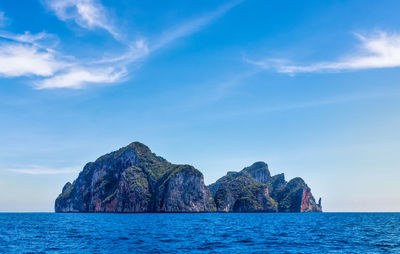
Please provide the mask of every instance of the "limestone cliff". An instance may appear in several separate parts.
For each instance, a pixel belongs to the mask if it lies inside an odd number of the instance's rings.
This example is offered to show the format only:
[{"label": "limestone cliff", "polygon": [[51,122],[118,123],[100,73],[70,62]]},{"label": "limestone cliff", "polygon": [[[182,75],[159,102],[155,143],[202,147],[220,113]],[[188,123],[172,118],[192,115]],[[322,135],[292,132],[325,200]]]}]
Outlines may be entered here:
[{"label": "limestone cliff", "polygon": [[209,188],[213,196],[216,206],[217,211],[224,212],[322,212],[321,203],[316,203],[310,189],[301,178],[295,178],[287,183],[283,174],[279,174],[272,177],[266,163],[262,162],[257,162],[239,172],[230,172],[225,176],[221,178],[215,183],[210,185]]},{"label": "limestone cliff", "polygon": [[127,146],[98,158],[95,162],[87,163],[74,182],[65,184],[60,195],[55,202],[55,212],[119,212],[123,213],[140,212],[281,212],[322,212],[320,200],[316,203],[310,189],[301,178],[294,178],[287,183],[283,174],[271,176],[267,163],[257,162],[239,172],[230,172],[215,183],[205,187],[202,173],[190,165],[175,165],[151,152],[147,146],[138,142],[134,142]]},{"label": "limestone cliff", "polygon": [[175,165],[152,153],[148,147],[138,142],[135,142],[116,151],[103,156],[85,166],[74,183],[67,183],[55,203],[55,212],[198,212],[213,211],[214,207],[211,195],[205,185],[202,173],[190,165]]}]

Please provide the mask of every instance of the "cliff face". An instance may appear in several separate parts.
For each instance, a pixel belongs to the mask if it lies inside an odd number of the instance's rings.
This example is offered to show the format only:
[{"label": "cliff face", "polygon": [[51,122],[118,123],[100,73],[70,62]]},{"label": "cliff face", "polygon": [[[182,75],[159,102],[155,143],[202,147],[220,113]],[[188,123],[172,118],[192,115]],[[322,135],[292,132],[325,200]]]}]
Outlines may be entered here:
[{"label": "cliff face", "polygon": [[72,184],[67,182],[55,203],[55,212],[197,212],[321,212],[321,203],[316,204],[310,189],[301,178],[295,178],[287,183],[283,174],[271,176],[267,164],[263,162],[257,162],[239,172],[230,172],[215,183],[209,186],[205,186],[202,173],[190,165],[175,165],[152,153],[148,147],[138,142],[135,142],[114,152],[105,155],[92,162],[86,164],[76,180]]},{"label": "cliff face", "polygon": [[135,142],[117,151],[108,154],[101,157],[94,162],[86,165],[73,184],[67,183],[64,187],[62,192],[55,201],[55,212],[193,212],[213,211],[212,197],[204,183],[202,172],[188,165],[174,165],[152,153],[148,147],[140,143]]},{"label": "cliff face", "polygon": [[281,212],[321,212],[322,210],[321,203],[317,204],[314,198],[311,193],[311,189],[307,186],[303,179],[298,177],[289,181],[285,186],[280,192],[276,193],[276,198],[279,205],[278,210]]},{"label": "cliff face", "polygon": [[155,211],[160,212],[180,211],[191,212],[195,212],[214,211],[214,205],[210,193],[203,180],[203,175],[193,167],[189,165],[180,165],[170,171],[161,178],[159,182],[156,194],[155,207]]},{"label": "cliff face", "polygon": [[267,165],[263,162],[257,162],[239,172],[230,172],[225,176],[221,178],[215,183],[209,186],[215,202],[217,211],[224,212],[322,212],[321,203],[316,203],[310,189],[301,178],[295,178],[287,183],[283,174],[271,176]]}]

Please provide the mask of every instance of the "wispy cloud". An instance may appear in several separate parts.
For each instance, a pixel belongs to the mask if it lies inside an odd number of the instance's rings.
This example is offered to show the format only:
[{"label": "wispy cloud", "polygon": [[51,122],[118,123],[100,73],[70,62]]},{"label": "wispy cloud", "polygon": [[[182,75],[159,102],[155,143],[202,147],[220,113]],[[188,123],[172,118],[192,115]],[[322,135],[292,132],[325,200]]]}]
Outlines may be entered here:
[{"label": "wispy cloud", "polygon": [[143,37],[127,42],[123,40],[114,27],[104,6],[98,0],[44,0],[45,5],[51,9],[59,19],[65,21],[72,20],[82,27],[89,29],[100,28],[106,30],[128,50],[124,54],[117,56],[109,55],[99,59],[80,59],[60,52],[56,49],[59,42],[56,36],[43,32],[36,34],[27,33],[21,34],[14,34],[0,30],[0,68],[0,76],[9,77],[27,76],[33,79],[35,89],[49,89],[60,88],[81,89],[94,84],[116,83],[124,80],[128,74],[128,65],[141,61],[153,52],[162,48],[176,40],[194,33],[218,18],[230,9],[242,2],[242,0],[236,0],[220,7],[216,10],[193,19],[167,30],[158,37],[154,38],[150,41]]},{"label": "wispy cloud", "polygon": [[281,105],[271,105],[262,107],[262,106],[228,112],[224,112],[223,114],[216,114],[212,117],[218,118],[241,117],[249,115],[254,115],[271,113],[276,112],[296,110],[300,110],[325,106],[347,103],[355,102],[359,102],[369,100],[377,100],[382,99],[397,98],[400,94],[400,90],[398,89],[382,92],[373,91],[375,92],[369,92],[354,94],[339,95],[318,99],[312,100],[302,101],[295,103],[289,103]]},{"label": "wispy cloud", "polygon": [[30,76],[48,77],[53,75],[62,69],[68,67],[72,63],[68,63],[66,59],[62,59],[53,48],[58,42],[57,37],[43,32],[34,35],[26,31],[24,34],[15,34],[4,31],[0,31],[0,58],[0,76],[7,77]]},{"label": "wispy cloud", "polygon": [[21,167],[8,169],[5,169],[10,172],[22,174],[33,175],[51,175],[66,174],[75,173],[79,172],[79,168],[77,167],[53,168],[44,167],[38,166],[29,166],[25,167]]},{"label": "wispy cloud", "polygon": [[143,58],[147,56],[150,52],[149,48],[148,47],[148,42],[144,39],[141,38],[128,45],[128,51],[123,54],[118,56],[108,57],[104,57],[100,60],[96,60],[92,63],[96,64],[107,63],[111,63],[122,62],[127,64]]},{"label": "wispy cloud", "polygon": [[93,83],[113,83],[121,80],[125,76],[127,72],[125,68],[119,69],[111,67],[101,68],[81,68],[71,69],[65,72],[55,75],[50,78],[42,80],[36,82],[36,88],[39,89],[69,88],[80,89],[84,87],[85,85]]},{"label": "wispy cloud", "polygon": [[113,24],[111,22],[109,15],[106,10],[100,2],[95,0],[46,0],[44,3],[51,9],[60,20],[64,21],[73,20],[75,23],[84,28],[89,29],[99,28],[104,29],[117,39],[120,39],[120,36]]},{"label": "wispy cloud", "polygon": [[221,6],[215,10],[204,14],[190,20],[188,20],[163,31],[159,36],[154,38],[150,41],[144,38],[140,38],[133,42],[127,45],[129,49],[126,53],[116,57],[106,58],[95,62],[98,63],[106,63],[123,61],[130,63],[147,56],[153,52],[161,49],[179,39],[192,35],[211,23],[223,15],[229,10],[243,2],[245,0],[235,0]]},{"label": "wispy cloud", "polygon": [[35,42],[46,38],[49,37],[49,34],[42,32],[36,34],[32,34],[28,32],[26,32],[23,34],[15,34],[4,31],[0,31],[0,37],[2,38],[20,42],[33,43],[37,43]]},{"label": "wispy cloud", "polygon": [[162,33],[160,37],[156,39],[156,42],[151,46],[151,50],[153,51],[163,47],[172,42],[180,38],[188,36],[196,32],[213,21],[220,17],[228,11],[243,2],[243,0],[236,0],[223,5],[216,10],[202,15],[192,20],[186,22],[180,25],[174,27]]},{"label": "wispy cloud", "polygon": [[258,66],[264,69],[271,69],[281,73],[294,74],[299,73],[322,72],[327,72],[350,71],[366,69],[400,67],[400,34],[383,32],[381,31],[368,36],[357,34],[356,35],[360,42],[359,49],[354,53],[346,55],[335,61],[320,62],[308,64],[294,64],[290,63],[286,60],[280,59],[268,59],[265,61],[256,61],[245,58],[245,61]]},{"label": "wispy cloud", "polygon": [[51,51],[43,50],[33,45],[29,45],[17,43],[0,43],[0,75],[6,77],[29,76],[33,75],[45,77],[50,76],[62,68],[67,65],[61,61],[56,60],[54,55]]},{"label": "wispy cloud", "polygon": [[63,54],[55,50],[56,40],[53,36],[43,32],[36,34],[25,33],[23,34],[13,34],[0,31],[0,38],[6,39],[6,42],[0,42],[0,76],[7,77],[17,77],[21,76],[36,77],[33,83],[36,89],[70,88],[75,89],[80,89],[89,84],[102,83],[112,83],[120,81],[127,73],[125,66],[122,63],[112,64],[104,62],[90,62],[87,64],[83,61]]},{"label": "wispy cloud", "polygon": [[45,89],[64,88],[81,89],[91,84],[106,83],[113,83],[121,81],[127,74],[127,64],[131,63],[142,57],[146,56],[148,51],[147,46],[144,42],[138,42],[130,46],[130,51],[126,54],[117,58],[111,58],[96,60],[84,60],[69,56],[57,51],[56,48],[58,41],[55,36],[43,32],[36,34],[31,34],[27,32],[23,34],[14,34],[3,31],[0,31],[0,50],[0,76],[9,78],[25,76],[33,79],[33,84],[36,89]]}]

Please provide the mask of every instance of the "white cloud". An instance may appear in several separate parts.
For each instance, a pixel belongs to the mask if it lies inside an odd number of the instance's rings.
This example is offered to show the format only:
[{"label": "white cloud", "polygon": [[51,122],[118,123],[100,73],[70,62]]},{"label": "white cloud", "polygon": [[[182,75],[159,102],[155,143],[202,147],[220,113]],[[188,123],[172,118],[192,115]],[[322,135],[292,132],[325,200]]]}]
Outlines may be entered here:
[{"label": "white cloud", "polygon": [[19,42],[22,43],[31,44],[37,47],[45,50],[49,50],[57,46],[59,42],[59,40],[56,35],[49,34],[45,32],[41,32],[36,34],[31,34],[30,32],[26,31],[25,33],[21,34],[15,34],[0,30],[0,38],[5,39],[9,41]]},{"label": "white cloud", "polygon": [[387,68],[400,67],[400,35],[395,33],[391,34],[384,32],[379,32],[369,36],[357,35],[361,43],[359,50],[357,52],[345,56],[336,61],[314,63],[301,65],[297,64],[291,64],[284,60],[280,59],[269,59],[266,61],[256,61],[245,59],[245,61],[265,69],[275,69],[277,72],[291,74],[317,72],[329,72],[346,71],[379,68]]},{"label": "white cloud", "polygon": [[[104,62],[84,64],[83,62],[72,57],[64,56],[52,48],[47,48],[49,45],[53,48],[55,44],[50,42],[54,41],[54,37],[46,33],[31,34],[27,32],[23,34],[12,34],[0,30],[0,37],[8,41],[0,43],[0,76],[7,77],[12,77],[27,76],[35,78],[34,85],[35,89],[69,88],[76,89],[80,89],[89,84],[98,83],[112,83],[120,81],[126,74],[126,70],[125,65],[117,62],[112,64]],[[140,42],[137,47],[144,47]]]},{"label": "white cloud", "polygon": [[151,47],[151,51],[154,51],[165,46],[166,45],[182,37],[188,36],[196,32],[203,27],[207,25],[227,12],[227,11],[244,1],[242,0],[238,0],[227,3],[216,10],[212,12],[207,13],[197,18],[190,21],[186,22],[182,25],[176,26],[161,34],[161,35]]},{"label": "white cloud", "polygon": [[188,21],[162,32],[160,36],[155,38],[149,43],[146,39],[142,38],[136,40],[132,43],[128,44],[129,50],[124,54],[120,56],[102,59],[95,62],[96,63],[107,63],[123,61],[123,62],[130,63],[143,58],[147,56],[151,53],[157,50],[161,49],[171,43],[183,37],[189,36],[191,35],[218,18],[224,14],[232,8],[244,1],[242,0],[236,0],[223,5],[216,10],[205,14],[194,19]]},{"label": "white cloud", "polygon": [[41,80],[36,83],[36,88],[39,89],[69,88],[76,89],[80,89],[88,84],[93,83],[113,83],[121,80],[127,73],[125,69],[126,68],[118,69],[112,67],[102,68],[90,68],[78,67],[80,68],[71,69],[66,72],[55,75],[52,77],[47,79]]},{"label": "white cloud", "polygon": [[117,39],[119,38],[119,35],[114,27],[110,22],[110,18],[101,3],[95,0],[48,0],[44,2],[50,9],[54,11],[55,15],[62,21],[73,20],[80,26],[87,29],[101,28],[106,30]]},{"label": "white cloud", "polygon": [[0,37],[3,38],[12,40],[20,42],[33,43],[34,43],[39,40],[46,38],[49,35],[44,32],[43,32],[36,34],[32,34],[28,32],[26,32],[23,34],[14,34],[3,31],[0,31]]},{"label": "white cloud", "polygon": [[110,63],[120,62],[131,63],[135,61],[143,58],[147,56],[150,52],[147,41],[144,39],[137,39],[137,40],[132,43],[132,44],[128,45],[129,49],[127,52],[119,56],[115,57],[109,57],[103,58],[99,60],[94,61],[93,63],[97,64]]},{"label": "white cloud", "polygon": [[64,62],[56,60],[54,55],[51,51],[42,50],[34,45],[30,45],[17,43],[2,43],[0,46],[0,75],[6,77],[29,76],[33,75],[45,77],[50,76],[62,68],[66,66]]},{"label": "white cloud", "polygon": [[7,170],[7,171],[21,174],[34,175],[51,175],[64,174],[75,173],[79,172],[79,168],[78,167],[72,168],[74,167],[58,168],[50,168],[38,166],[29,166],[25,167],[8,169]]},{"label": "white cloud", "polygon": [[64,88],[81,89],[96,83],[113,83],[121,81],[127,74],[127,66],[147,57],[151,52],[155,51],[180,38],[192,34],[222,15],[243,0],[237,0],[222,6],[216,10],[167,31],[150,43],[142,37],[131,42],[122,41],[112,25],[110,25],[107,13],[101,3],[95,0],[45,0],[45,4],[53,11],[60,20],[73,20],[79,25],[87,29],[98,28],[105,29],[128,48],[127,52],[119,56],[108,56],[101,59],[79,59],[69,56],[57,51],[56,47],[59,41],[56,36],[45,33],[32,34],[28,32],[21,34],[13,34],[0,30],[0,38],[4,39],[0,43],[0,76],[9,77],[30,76],[36,89],[45,89]]}]

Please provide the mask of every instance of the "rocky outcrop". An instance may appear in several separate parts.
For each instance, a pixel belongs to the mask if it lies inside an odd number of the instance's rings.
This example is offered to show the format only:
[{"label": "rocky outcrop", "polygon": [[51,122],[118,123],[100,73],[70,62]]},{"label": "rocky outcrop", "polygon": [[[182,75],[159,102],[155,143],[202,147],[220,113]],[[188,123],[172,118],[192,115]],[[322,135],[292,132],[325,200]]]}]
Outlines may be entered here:
[{"label": "rocky outcrop", "polygon": [[215,183],[210,185],[209,187],[214,199],[217,211],[222,212],[322,212],[321,203],[316,203],[310,189],[301,178],[295,178],[287,183],[283,174],[279,174],[272,177],[266,163],[262,162],[257,162],[239,172],[230,172]]},{"label": "rocky outcrop", "polygon": [[55,203],[55,212],[119,212],[123,213],[140,212],[281,212],[321,212],[321,201],[316,203],[310,189],[301,178],[295,178],[287,183],[283,174],[271,176],[267,163],[257,162],[239,172],[230,172],[215,183],[205,187],[202,173],[190,165],[175,165],[152,153],[148,147],[138,142],[134,142],[127,146],[118,150],[100,157],[94,162],[87,163],[75,181],[64,186]]},{"label": "rocky outcrop", "polygon": [[214,211],[214,206],[211,196],[207,187],[204,185],[203,176],[200,172],[190,165],[179,165],[160,179],[156,195],[155,211],[160,212],[180,211],[189,212],[195,212]]},{"label": "rocky outcrop", "polygon": [[268,165],[264,162],[256,162],[250,166],[243,169],[242,171],[248,174],[253,177],[256,181],[260,183],[265,184],[268,182],[271,177],[270,170],[269,172]]},{"label": "rocky outcrop", "polygon": [[94,162],[87,164],[74,182],[65,184],[62,192],[55,201],[55,212],[205,212],[213,211],[214,207],[211,195],[204,183],[203,176],[201,172],[189,165],[175,165],[152,153],[148,147],[138,142],[134,143],[101,157]]},{"label": "rocky outcrop", "polygon": [[317,204],[314,198],[311,193],[311,189],[307,186],[303,179],[298,177],[289,181],[286,185],[281,191],[276,194],[276,199],[279,205],[277,209],[281,212],[322,212],[321,203]]}]

